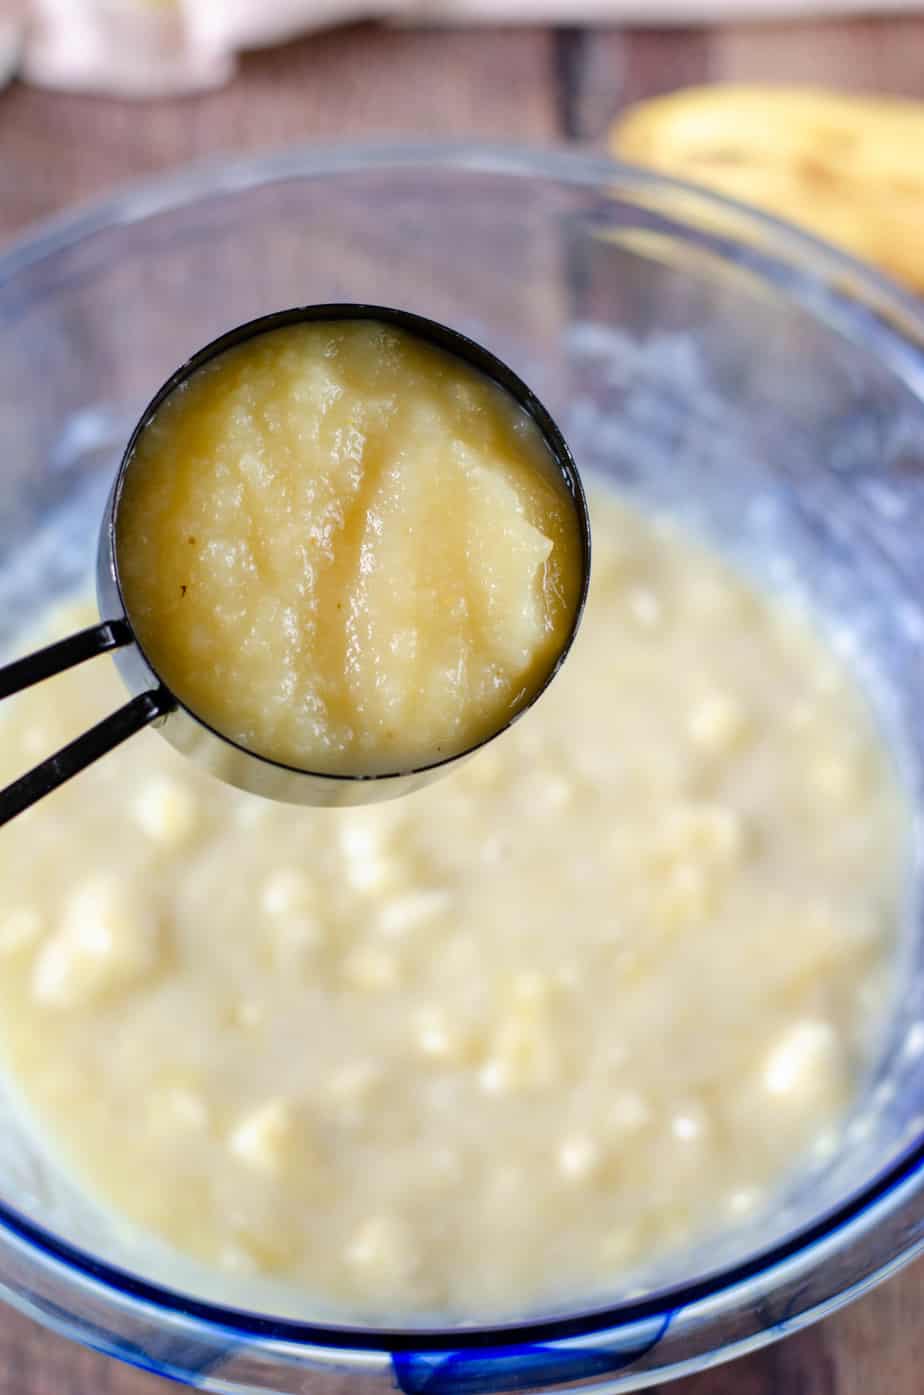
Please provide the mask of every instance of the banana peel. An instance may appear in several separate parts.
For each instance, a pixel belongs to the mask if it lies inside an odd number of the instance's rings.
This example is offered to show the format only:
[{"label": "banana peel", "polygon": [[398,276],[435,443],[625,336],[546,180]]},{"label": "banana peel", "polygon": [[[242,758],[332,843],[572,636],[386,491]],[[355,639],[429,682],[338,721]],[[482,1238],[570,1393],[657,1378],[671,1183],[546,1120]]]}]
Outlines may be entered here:
[{"label": "banana peel", "polygon": [[890,98],[849,96],[819,88],[742,85],[720,85],[688,89],[631,107],[611,130],[610,148],[617,157],[702,185],[798,224],[837,246],[875,264],[918,291],[924,291],[924,103]]}]

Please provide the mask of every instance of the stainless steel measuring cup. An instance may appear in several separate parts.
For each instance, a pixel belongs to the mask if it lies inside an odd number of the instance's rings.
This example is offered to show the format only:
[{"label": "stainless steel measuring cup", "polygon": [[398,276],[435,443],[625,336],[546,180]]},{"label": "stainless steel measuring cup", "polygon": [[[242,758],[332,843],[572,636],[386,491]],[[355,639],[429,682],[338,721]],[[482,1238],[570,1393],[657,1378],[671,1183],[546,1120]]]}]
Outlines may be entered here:
[{"label": "stainless steel measuring cup", "polygon": [[[532,707],[559,671],[578,631],[589,587],[591,546],[589,514],[583,487],[571,452],[550,414],[523,381],[491,352],[451,328],[403,310],[359,304],[329,304],[287,309],[238,326],[213,341],[178,368],[152,399],[131,435],[112,486],[100,530],[97,563],[97,598],[102,622],[0,668],[0,700],[100,654],[111,651],[131,697],[129,702],[0,792],[0,825],[6,822],[145,727],[153,724],[174,747],[238,788],[281,801],[302,805],[333,806],[374,802],[402,795],[425,785],[456,766],[503,733]],[[135,635],[122,593],[116,544],[116,525],[125,474],[140,436],[166,399],[205,363],[249,339],[294,323],[339,320],[371,320],[396,326],[464,360],[508,392],[536,423],[561,475],[576,512],[582,548],[582,582],[572,624],[551,671],[529,701],[499,729],[468,750],[421,767],[380,774],[323,774],[282,764],[254,752],[218,732],[172,693],[154,670]]]}]

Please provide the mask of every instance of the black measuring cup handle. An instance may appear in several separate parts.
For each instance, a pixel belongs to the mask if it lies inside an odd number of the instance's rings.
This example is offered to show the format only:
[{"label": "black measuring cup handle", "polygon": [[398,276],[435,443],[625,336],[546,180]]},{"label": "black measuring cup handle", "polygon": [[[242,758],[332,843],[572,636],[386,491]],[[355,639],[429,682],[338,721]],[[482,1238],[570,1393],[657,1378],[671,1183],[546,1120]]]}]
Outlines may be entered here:
[{"label": "black measuring cup handle", "polygon": [[126,620],[102,622],[64,638],[42,649],[0,667],[0,700],[8,697],[98,655],[133,642],[133,634]]},{"label": "black measuring cup handle", "polygon": [[[0,791],[0,827],[136,733],[170,711],[175,702],[163,687],[138,695],[33,769]],[[133,635],[126,620],[101,622],[0,668],[0,700],[23,690],[98,655],[133,642]]]}]

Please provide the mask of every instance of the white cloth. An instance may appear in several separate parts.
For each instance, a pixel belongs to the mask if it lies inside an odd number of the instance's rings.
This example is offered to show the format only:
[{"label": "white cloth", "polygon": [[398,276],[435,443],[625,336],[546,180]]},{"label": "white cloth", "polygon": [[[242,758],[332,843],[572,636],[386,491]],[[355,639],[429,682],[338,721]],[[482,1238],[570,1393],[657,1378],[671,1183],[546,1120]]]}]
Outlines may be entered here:
[{"label": "white cloth", "polygon": [[386,18],[405,23],[435,24],[488,23],[570,23],[695,24],[718,20],[829,12],[849,13],[880,8],[912,10],[922,8],[921,0],[0,0],[0,83],[17,68],[25,79],[45,86],[137,96],[160,96],[218,86],[232,75],[239,50],[273,43],[313,29],[362,18]]}]

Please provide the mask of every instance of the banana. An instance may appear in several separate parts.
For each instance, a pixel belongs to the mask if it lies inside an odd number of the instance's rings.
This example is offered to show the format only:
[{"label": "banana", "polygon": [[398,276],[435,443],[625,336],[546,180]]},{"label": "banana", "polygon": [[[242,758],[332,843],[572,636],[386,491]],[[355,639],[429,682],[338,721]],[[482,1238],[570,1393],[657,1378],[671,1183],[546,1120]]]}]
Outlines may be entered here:
[{"label": "banana", "polygon": [[703,185],[803,226],[835,245],[876,264],[915,289],[924,291],[924,103],[890,98],[854,97],[814,88],[726,85],[688,89],[631,107],[614,126],[610,140],[612,152],[625,161],[644,165]]}]

